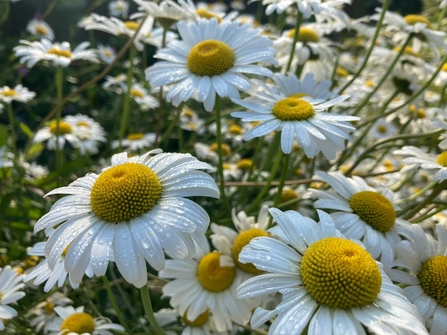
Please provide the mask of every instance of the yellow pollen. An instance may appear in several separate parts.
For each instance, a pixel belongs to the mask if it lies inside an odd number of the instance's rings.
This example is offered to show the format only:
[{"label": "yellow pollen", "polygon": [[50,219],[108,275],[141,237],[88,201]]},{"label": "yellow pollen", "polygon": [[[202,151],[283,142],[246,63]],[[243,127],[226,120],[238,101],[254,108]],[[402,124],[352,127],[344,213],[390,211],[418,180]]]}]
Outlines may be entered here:
[{"label": "yellow pollen", "polygon": [[134,141],[143,139],[145,135],[142,133],[133,133],[135,134],[130,134],[127,136],[127,140]]},{"label": "yellow pollen", "polygon": [[206,311],[199,315],[196,319],[192,321],[187,318],[187,310],[185,313],[182,318],[185,324],[186,324],[192,327],[199,327],[203,325],[208,321],[210,314],[209,310],[207,309]]},{"label": "yellow pollen", "polygon": [[252,160],[248,159],[242,159],[238,161],[237,164],[236,163],[238,169],[245,170],[249,170],[253,164]]},{"label": "yellow pollen", "polygon": [[348,240],[336,237],[329,237],[317,241],[311,245],[305,252],[302,258],[300,273],[303,283],[309,293],[318,303],[326,305],[333,308],[347,309],[348,308],[365,306],[373,302],[376,298],[380,291],[382,280],[380,270],[377,264],[369,253],[356,243]]},{"label": "yellow pollen", "polygon": [[112,55],[112,53],[108,50],[103,50],[104,55],[107,57],[111,57]]},{"label": "yellow pollen", "polygon": [[93,185],[90,196],[90,202],[93,212],[100,218],[109,222],[117,222],[126,221],[150,210],[157,202],[161,195],[162,189],[161,183],[154,171],[145,165],[137,163],[125,163],[120,165],[114,166],[101,173]]},{"label": "yellow pollen", "polygon": [[208,11],[202,8],[198,9],[195,12],[199,17],[210,20],[210,19],[215,18],[217,19],[218,23],[221,23],[222,20],[220,16],[214,13]]},{"label": "yellow pollen", "polygon": [[[226,156],[231,154],[231,149],[227,144],[223,143],[222,144],[222,154]],[[217,152],[218,152],[218,147],[217,143],[214,143],[210,145],[210,151]]]},{"label": "yellow pollen", "polygon": [[57,129],[57,121],[52,121],[49,126],[49,130],[52,134],[59,135],[69,134],[72,133],[72,128],[70,124],[66,122],[62,121],[59,122],[59,129]]},{"label": "yellow pollen", "polygon": [[71,58],[72,54],[70,51],[66,50],[59,49],[55,48],[52,48],[47,51],[47,54],[53,54],[58,56],[61,57]]},{"label": "yellow pollen", "polygon": [[52,315],[50,314],[54,314],[54,310],[55,304],[48,301],[47,302],[45,305],[45,309],[46,313]]},{"label": "yellow pollen", "polygon": [[314,115],[314,108],[310,103],[305,100],[289,97],[278,101],[273,107],[272,112],[277,118],[283,121],[301,121],[306,120],[310,118]]},{"label": "yellow pollen", "polygon": [[143,92],[139,91],[141,90],[135,89],[131,89],[130,94],[131,92],[131,95],[135,96],[139,98],[145,97],[144,96]]},{"label": "yellow pollen", "polygon": [[[314,30],[310,28],[306,27],[302,27],[299,29],[298,36],[298,41],[305,43],[310,42],[319,42],[320,38],[317,32]],[[287,35],[289,38],[293,38],[295,33],[295,29],[291,29],[288,33]]]},{"label": "yellow pollen", "polygon": [[223,169],[226,170],[230,170],[231,169],[231,165],[226,163],[223,163]]},{"label": "yellow pollen", "polygon": [[243,231],[238,234],[234,241],[232,252],[233,258],[239,268],[249,273],[258,274],[262,273],[262,271],[257,269],[251,262],[246,264],[240,263],[238,258],[241,251],[243,247],[247,245],[253,238],[261,236],[269,236],[263,229],[253,228],[248,230]]},{"label": "yellow pollen", "polygon": [[40,35],[45,35],[47,33],[47,29],[43,26],[41,25],[36,27],[36,32]]},{"label": "yellow pollen", "polygon": [[[417,57],[421,56],[417,53],[413,51],[412,47],[408,46],[406,48],[405,46],[404,53],[407,54],[411,55]],[[398,52],[400,52],[401,48],[402,47],[398,46],[394,48],[393,51]]]},{"label": "yellow pollen", "polygon": [[387,127],[384,125],[380,125],[377,127],[377,131],[382,134],[386,134],[387,130]]},{"label": "yellow pollen", "polygon": [[371,80],[366,80],[365,82],[365,86],[372,88],[374,87],[374,82]]},{"label": "yellow pollen", "polygon": [[23,274],[24,272],[23,268],[19,267],[15,268],[15,270],[16,270],[18,274]]},{"label": "yellow pollen", "polygon": [[384,196],[379,193],[371,191],[362,191],[353,195],[349,201],[349,204],[351,208],[359,217],[373,228],[383,233],[389,231],[394,225],[396,218],[396,213],[391,202]]},{"label": "yellow pollen", "polygon": [[39,261],[39,257],[35,256],[29,256],[24,262],[24,267],[27,269],[36,266]]},{"label": "yellow pollen", "polygon": [[447,63],[445,63],[444,65],[443,63],[442,70],[443,72],[447,72]]},{"label": "yellow pollen", "polygon": [[185,117],[190,118],[190,119],[194,117],[194,115],[193,111],[187,108],[188,109],[184,109],[182,112],[182,115]]},{"label": "yellow pollen", "polygon": [[443,255],[439,255],[433,257],[423,264],[422,268],[417,277],[421,284],[422,289],[427,295],[436,300],[438,304],[439,304],[445,308],[447,308],[447,256]]},{"label": "yellow pollen", "polygon": [[200,283],[206,290],[213,292],[220,292],[230,287],[234,280],[236,273],[236,268],[233,266],[226,266],[224,267],[220,266],[220,258],[221,254],[218,252],[212,252],[202,257],[199,263],[197,276]]},{"label": "yellow pollen", "polygon": [[427,18],[423,17],[424,16],[410,14],[404,17],[405,22],[409,25],[414,25],[417,23],[424,23],[428,26],[427,27],[431,29],[432,27],[430,22]]},{"label": "yellow pollen", "polygon": [[445,151],[441,153],[438,157],[436,163],[442,166],[443,167],[447,167],[447,151]]},{"label": "yellow pollen", "polygon": [[64,335],[72,332],[80,334],[88,333],[92,333],[95,328],[95,324],[93,318],[89,314],[85,313],[76,313],[67,317],[63,322],[60,328],[61,333]]},{"label": "yellow pollen", "polygon": [[7,88],[9,89],[7,89],[0,93],[1,95],[6,96],[16,96],[18,94],[15,90],[11,89]]},{"label": "yellow pollen", "polygon": [[338,66],[336,70],[337,75],[343,77],[347,77],[349,74],[347,70],[340,66]]},{"label": "yellow pollen", "polygon": [[234,135],[238,135],[242,134],[242,128],[238,125],[237,125],[234,124],[229,127],[229,133]]},{"label": "yellow pollen", "polygon": [[221,74],[232,68],[235,60],[235,56],[233,50],[228,45],[221,41],[217,40],[206,40],[196,44],[190,51],[187,60],[187,68],[194,74],[201,76],[210,76],[210,77]]},{"label": "yellow pollen", "polygon": [[135,31],[138,29],[139,25],[140,24],[134,21],[125,21],[124,24],[128,29]]}]

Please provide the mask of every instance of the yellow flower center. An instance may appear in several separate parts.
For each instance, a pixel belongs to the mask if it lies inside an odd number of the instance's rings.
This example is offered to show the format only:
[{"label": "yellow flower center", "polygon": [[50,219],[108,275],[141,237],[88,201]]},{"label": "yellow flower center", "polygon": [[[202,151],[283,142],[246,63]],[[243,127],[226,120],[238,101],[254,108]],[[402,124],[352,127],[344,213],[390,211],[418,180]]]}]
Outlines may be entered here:
[{"label": "yellow flower center", "polygon": [[238,161],[237,164],[236,163],[238,169],[245,170],[249,170],[253,164],[252,160],[248,159],[242,159]]},{"label": "yellow flower center", "polygon": [[349,74],[347,70],[340,66],[338,66],[336,70],[337,75],[343,77],[347,77]]},{"label": "yellow flower center", "polygon": [[230,69],[234,65],[235,57],[233,50],[226,44],[218,40],[206,40],[196,44],[190,51],[187,60],[187,68],[194,74],[201,76],[211,76],[219,75]]},{"label": "yellow flower center", "polygon": [[52,121],[50,125],[49,126],[49,130],[52,134],[59,135],[69,134],[72,133],[72,128],[70,124],[66,122],[62,121],[59,122],[59,129],[57,129],[57,121]]},{"label": "yellow flower center", "polygon": [[436,163],[444,167],[447,167],[447,151],[445,151],[441,153],[438,157]]},{"label": "yellow flower center", "polygon": [[29,256],[24,262],[24,267],[27,269],[36,266],[39,261],[39,257],[35,256]]},{"label": "yellow flower center", "polygon": [[381,134],[386,134],[387,132],[387,127],[384,125],[378,125],[377,127],[377,131]]},{"label": "yellow flower center", "polygon": [[306,120],[310,118],[314,115],[314,108],[310,103],[305,100],[292,97],[288,97],[278,101],[273,107],[272,112],[277,118],[283,121],[301,121]]},{"label": "yellow flower center", "polygon": [[[223,143],[222,144],[222,154],[226,156],[231,154],[231,149],[227,144]],[[217,143],[214,143],[210,145],[210,151],[216,152],[218,151],[218,147]]]},{"label": "yellow flower center", "polygon": [[[408,46],[406,48],[405,46],[404,53],[406,54],[413,55],[411,56],[419,57],[419,54],[413,51],[412,47]],[[399,52],[401,51],[401,47],[399,46],[398,46],[393,49],[395,52]]]},{"label": "yellow flower center", "polygon": [[128,29],[135,31],[138,29],[139,25],[140,24],[134,21],[125,21],[124,24]]},{"label": "yellow flower center", "polygon": [[115,222],[126,221],[150,210],[156,203],[161,196],[162,188],[160,181],[154,171],[145,165],[136,163],[125,163],[120,165],[114,166],[101,173],[93,185],[90,196],[90,202],[93,212],[102,219],[109,222]]},{"label": "yellow flower center", "polygon": [[247,245],[253,238],[261,236],[269,236],[263,229],[253,228],[248,230],[243,231],[238,234],[234,241],[232,252],[233,257],[238,267],[247,272],[254,274],[259,274],[263,272],[257,269],[251,262],[246,264],[240,263],[238,258],[241,251],[243,247]]},{"label": "yellow flower center", "polygon": [[241,127],[238,125],[237,125],[234,124],[229,127],[229,133],[234,135],[238,135],[242,134],[242,127]]},{"label": "yellow flower center", "polygon": [[7,88],[9,89],[5,89],[2,93],[1,91],[1,95],[6,96],[16,96],[18,94],[15,90],[11,89]]},{"label": "yellow flower center", "polygon": [[77,124],[77,126],[82,127],[80,126],[90,128],[90,124],[88,122],[84,121],[79,121]]},{"label": "yellow flower center", "polygon": [[[314,30],[310,28],[306,27],[302,27],[299,29],[298,36],[298,41],[305,43],[310,42],[319,42],[320,38],[317,32]],[[287,35],[289,38],[293,38],[295,33],[295,29],[291,29],[288,33]]]},{"label": "yellow flower center", "polygon": [[47,33],[47,29],[43,26],[41,25],[36,27],[36,32],[40,35],[45,35]]},{"label": "yellow flower center", "polygon": [[220,258],[221,254],[217,252],[211,252],[203,257],[200,261],[198,268],[198,279],[201,285],[207,290],[213,292],[220,292],[230,287],[234,280],[236,273],[236,268],[233,266],[226,266],[222,267],[220,264]]},{"label": "yellow flower center", "polygon": [[379,193],[370,191],[362,191],[353,195],[349,201],[350,207],[359,217],[373,228],[383,233],[389,231],[394,225],[396,218],[396,214],[392,204],[387,198]]},{"label": "yellow flower center", "polygon": [[2,301],[2,297],[3,295],[0,291],[0,303]]},{"label": "yellow flower center", "polygon": [[329,237],[317,241],[310,246],[303,255],[301,265],[301,276],[304,285],[309,293],[318,303],[326,305],[333,308],[340,308],[344,309],[364,306],[373,302],[376,298],[380,291],[382,280],[380,270],[377,264],[368,252],[354,242],[344,239],[336,237]]},{"label": "yellow flower center", "polygon": [[78,333],[78,334],[91,333],[95,328],[95,324],[93,318],[89,314],[85,313],[76,313],[67,317],[61,325],[60,330],[63,334],[67,334],[71,332]]},{"label": "yellow flower center", "polygon": [[443,63],[442,70],[443,72],[447,72],[447,63],[445,63],[444,65]]},{"label": "yellow flower center", "polygon": [[307,94],[303,93],[299,93],[289,96],[289,98],[301,99],[303,97],[308,96]]},{"label": "yellow flower center", "polygon": [[423,17],[424,16],[410,14],[404,17],[405,22],[409,25],[414,25],[417,23],[424,23],[428,26],[427,27],[431,29],[431,27],[432,27],[430,22],[427,18]]},{"label": "yellow flower center", "polygon": [[55,304],[47,301],[47,303],[45,305],[45,309],[46,313],[52,315],[50,314],[54,314],[54,310]]},{"label": "yellow flower center", "polygon": [[210,19],[215,18],[216,18],[219,23],[222,21],[221,17],[218,15],[214,13],[208,11],[202,8],[198,9],[195,12],[199,17],[210,20]]},{"label": "yellow flower center", "polygon": [[365,86],[370,87],[368,88],[373,88],[374,86],[374,82],[371,80],[366,80],[365,82]]},{"label": "yellow flower center", "polygon": [[142,133],[133,133],[135,134],[130,134],[127,136],[127,140],[133,141],[138,140],[139,140],[143,139],[145,135]]},{"label": "yellow flower center", "polygon": [[[294,190],[289,188],[286,188],[282,190],[280,197],[280,204],[282,204],[292,200],[300,198],[299,197],[299,196]],[[298,207],[298,203],[295,204],[287,208],[288,209],[297,209]]]},{"label": "yellow flower center", "polygon": [[132,93],[130,94],[139,98],[145,97],[144,96],[143,92],[137,89],[131,89],[130,93]]},{"label": "yellow flower center", "polygon": [[185,324],[186,324],[192,327],[199,327],[203,325],[208,321],[210,314],[209,310],[207,309],[206,311],[199,315],[196,319],[192,321],[187,318],[187,310],[185,313],[182,318]]},{"label": "yellow flower center", "polygon": [[66,50],[64,50],[56,48],[52,48],[47,51],[47,54],[53,54],[58,56],[61,57],[71,58],[72,57],[72,53],[70,51]]},{"label": "yellow flower center", "polygon": [[422,288],[425,293],[429,296],[437,301],[441,305],[447,309],[447,256],[443,255],[439,255],[431,258],[423,265],[421,270],[418,276]]}]

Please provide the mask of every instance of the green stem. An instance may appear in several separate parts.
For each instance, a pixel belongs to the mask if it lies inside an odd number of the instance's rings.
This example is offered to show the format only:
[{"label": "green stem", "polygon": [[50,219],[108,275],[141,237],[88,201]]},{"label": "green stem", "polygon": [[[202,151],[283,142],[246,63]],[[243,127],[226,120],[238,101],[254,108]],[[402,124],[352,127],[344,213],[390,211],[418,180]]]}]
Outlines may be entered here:
[{"label": "green stem", "polygon": [[220,96],[216,93],[215,109],[216,119],[216,135],[218,154],[218,172],[220,184],[219,183],[221,196],[224,203],[228,210],[230,209],[229,203],[225,193],[225,184],[223,170],[223,161],[222,144],[223,140],[222,140],[221,117],[221,105]]},{"label": "green stem", "polygon": [[286,154],[284,157],[284,160],[282,172],[278,189],[274,202],[273,207],[277,207],[277,206],[279,203],[281,196],[282,190],[284,186],[285,181],[287,176],[288,168],[289,166],[290,154]]},{"label": "green stem", "polygon": [[132,87],[133,72],[134,66],[133,60],[136,55],[136,48],[132,45],[130,48],[129,63],[129,67],[127,73],[126,83],[127,87],[127,91],[124,96],[123,103],[123,110],[122,114],[120,130],[119,135],[119,151],[122,151],[122,142],[125,133],[127,129],[128,122],[130,117],[130,95]]},{"label": "green stem", "polygon": [[292,43],[291,50],[288,62],[286,68],[285,73],[287,74],[289,71],[290,70],[295,51],[296,44],[298,40],[300,26],[302,22],[302,16],[301,12],[298,12],[296,19],[296,23],[295,28],[293,41]]},{"label": "green stem", "polygon": [[262,0],[258,1],[258,5],[256,17],[256,21],[260,23],[261,23],[263,16],[264,12],[264,8],[262,4]]},{"label": "green stem", "polygon": [[[442,89],[440,96],[440,98],[438,102],[437,106],[439,109],[442,105],[445,95],[447,87],[447,84],[445,84]],[[447,6],[445,7],[446,9],[447,7]]]},{"label": "green stem", "polygon": [[2,25],[9,16],[10,8],[10,1],[5,1],[7,2],[3,2],[5,3],[5,7],[4,12],[0,19],[0,26]]},{"label": "green stem", "polygon": [[395,202],[396,205],[400,205],[405,203],[416,199],[424,194],[429,190],[432,189],[436,184],[437,186],[437,182],[432,182],[424,188],[418,192],[415,193],[410,196],[410,197],[396,201]]},{"label": "green stem", "polygon": [[27,335],[31,334],[27,329],[21,326],[18,322],[13,319],[9,319],[8,321],[12,323],[17,329],[18,330],[22,333],[20,334]]},{"label": "green stem", "polygon": [[178,124],[180,117],[182,109],[183,109],[184,103],[181,103],[177,108],[178,111],[174,119],[174,120],[171,121],[169,126],[165,133],[163,135],[159,142],[158,148],[159,147],[161,147],[161,144],[168,139],[176,125]]},{"label": "green stem", "polygon": [[447,6],[445,6],[438,17],[436,26],[436,30],[439,30],[441,28],[442,22],[442,21],[445,17],[447,13]]},{"label": "green stem", "polygon": [[16,143],[17,137],[16,139],[15,126],[14,117],[12,107],[12,100],[11,102],[6,105],[8,105],[7,109],[11,131],[12,146],[15,157],[18,159],[18,155]]},{"label": "green stem", "polygon": [[[155,143],[155,147],[157,147],[159,136],[160,138],[161,131],[163,124],[164,101],[163,98],[163,86],[161,86],[159,90],[159,98],[158,96],[159,104],[159,109],[157,123],[156,132]],[[163,29],[162,44],[161,48],[165,48],[166,38],[168,28],[164,27]]]},{"label": "green stem", "polygon": [[116,300],[110,285],[109,280],[108,280],[106,275],[104,275],[103,277],[102,275],[103,282],[107,291],[109,298],[118,318],[120,322],[120,323],[126,330],[129,334],[133,334],[125,320]]},{"label": "green stem", "polygon": [[157,335],[166,335],[165,331],[163,329],[158,323],[154,315],[151,302],[150,297],[149,291],[147,285],[144,285],[140,290],[141,295],[143,304],[148,320],[152,327],[155,331]]},{"label": "green stem", "polygon": [[[56,169],[57,175],[59,178],[61,168],[63,164],[63,152],[60,147],[59,138],[60,134],[60,130],[61,114],[62,109],[61,107],[56,110],[56,135]],[[63,66],[58,66],[56,70],[55,78],[57,93],[57,105],[58,107],[62,100],[63,88]]]},{"label": "green stem", "polygon": [[[432,202],[440,193],[446,189],[447,185],[447,180],[443,180],[435,189],[434,188],[431,194],[429,195],[416,206],[414,207],[402,217],[405,219],[409,219],[413,217],[413,215],[417,214],[418,212],[428,204]],[[401,215],[405,213],[400,213]]]},{"label": "green stem", "polygon": [[41,19],[44,20],[45,20],[45,19],[53,10],[58,0],[53,0],[48,6],[46,10],[43,14]]}]

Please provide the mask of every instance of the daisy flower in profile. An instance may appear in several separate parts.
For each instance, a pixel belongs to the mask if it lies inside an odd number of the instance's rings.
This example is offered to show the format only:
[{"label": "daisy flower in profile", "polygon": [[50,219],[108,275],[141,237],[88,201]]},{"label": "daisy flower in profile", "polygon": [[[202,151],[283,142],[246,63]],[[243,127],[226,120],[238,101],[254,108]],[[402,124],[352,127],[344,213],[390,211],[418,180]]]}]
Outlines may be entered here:
[{"label": "daisy flower in profile", "polygon": [[109,330],[117,330],[122,332],[124,331],[124,327],[118,324],[111,323],[111,321],[104,317],[92,318],[94,317],[84,311],[84,307],[82,306],[75,308],[71,306],[62,307],[57,305],[54,309],[58,316],[57,318],[50,322],[46,328],[49,335],[113,335]]},{"label": "daisy flower in profile", "polygon": [[18,315],[17,311],[8,305],[9,304],[13,303],[22,298],[26,295],[24,292],[20,291],[24,286],[23,282],[24,275],[19,274],[17,270],[9,265],[3,268],[0,268],[0,330],[3,331],[5,327],[3,320],[13,319],[12,318]]},{"label": "daisy flower in profile", "polygon": [[330,185],[337,193],[323,190],[310,189],[310,194],[318,199],[314,204],[315,208],[335,210],[331,215],[337,229],[348,238],[361,240],[374,259],[380,259],[386,273],[388,273],[395,255],[395,245],[401,241],[401,236],[412,240],[411,225],[406,221],[396,217],[396,210],[392,202],[392,193],[388,189],[380,193],[370,186],[361,178],[356,176],[349,178],[337,172],[328,173],[317,171],[316,177]]},{"label": "daisy flower in profile", "polygon": [[34,19],[32,19],[27,25],[26,29],[32,34],[40,39],[45,39],[51,41],[55,38],[54,33],[52,29],[45,21]]},{"label": "daisy flower in profile", "polygon": [[170,28],[173,24],[181,20],[185,20],[194,18],[194,15],[185,10],[175,2],[166,1],[162,1],[159,3],[150,1],[140,0],[135,0],[133,1],[139,5],[139,11],[144,11],[144,12],[133,14],[131,18],[142,17],[140,16],[150,15],[156,19],[162,27]]},{"label": "daisy flower in profile", "polygon": [[404,293],[406,296],[418,309],[425,321],[425,324],[431,335],[445,335],[447,330],[447,228],[441,224],[436,224],[437,236],[437,242],[432,236],[425,233],[420,225],[416,224],[412,226],[414,233],[414,243],[407,241],[403,241],[397,245],[397,257],[394,263],[395,267],[390,271],[390,278],[400,284],[405,284]]},{"label": "daisy flower in profile", "polygon": [[196,22],[187,23],[180,21],[176,26],[183,41],[173,41],[164,49],[158,51],[154,57],[164,60],[155,64],[146,70],[146,76],[152,87],[156,87],[174,84],[169,90],[166,97],[176,106],[192,97],[203,103],[206,110],[211,111],[215,104],[216,93],[221,97],[239,98],[239,90],[246,90],[250,89],[250,83],[244,73],[254,74],[269,77],[273,75],[271,71],[254,63],[261,62],[276,64],[274,56],[275,51],[271,48],[272,42],[266,37],[260,35],[261,29],[250,29],[251,25],[241,25],[236,22],[223,22],[219,24],[217,19],[207,20],[200,19]]},{"label": "daisy flower in profile", "polygon": [[269,273],[249,279],[239,286],[237,292],[240,299],[256,297],[278,292],[282,294],[283,300],[274,310],[268,310],[258,307],[251,318],[252,329],[258,327],[273,318],[268,334],[301,334],[308,326],[308,334],[331,334],[335,335],[358,334],[366,334],[364,327],[371,333],[379,335],[406,334],[428,334],[417,310],[405,297],[401,289],[393,284],[384,272],[380,263],[375,261],[358,241],[349,240],[337,231],[330,216],[319,210],[320,224],[294,211],[283,212],[273,207],[270,212],[277,224],[270,232],[278,236],[281,240],[268,237],[259,237],[254,239],[244,248],[239,256],[239,261],[245,263],[253,263],[256,268]]},{"label": "daisy flower in profile", "polygon": [[80,44],[72,51],[69,42],[54,43],[44,38],[42,41],[37,41],[31,42],[24,40],[20,40],[21,45],[15,47],[14,50],[16,56],[20,58],[20,63],[26,63],[27,67],[31,68],[40,61],[45,60],[50,61],[55,66],[61,66],[66,67],[71,64],[72,61],[79,60],[87,60],[94,63],[98,62],[96,50],[91,49],[87,49],[90,44],[89,42],[83,42]]},{"label": "daisy flower in profile", "polygon": [[243,280],[244,276],[236,267],[232,258],[217,251],[210,252],[209,246],[206,241],[198,251],[195,257],[189,260],[167,260],[165,268],[159,272],[159,277],[175,279],[163,286],[163,295],[171,297],[170,304],[179,310],[179,314],[187,319],[196,321],[199,317],[203,317],[210,312],[214,317],[215,326],[218,331],[224,331],[232,329],[231,317],[239,324],[247,323],[251,315],[251,306],[245,302],[236,298],[236,289]]},{"label": "daisy flower in profile", "polygon": [[25,103],[31,100],[35,97],[35,93],[30,91],[25,87],[21,85],[17,85],[13,88],[11,88],[7,86],[0,88],[0,101],[2,101],[9,104],[13,101],[17,101]]},{"label": "daisy flower in profile", "polygon": [[418,167],[425,169],[432,170],[438,170],[435,176],[436,180],[440,182],[447,179],[447,150],[438,155],[431,154],[425,152],[419,148],[412,146],[405,146],[400,149],[393,152],[397,155],[411,156],[404,159],[403,162],[404,164],[408,164],[408,166],[403,168],[406,170]]},{"label": "daisy flower in profile", "polygon": [[[273,88],[265,85],[263,91],[257,91],[251,96],[243,100],[233,98],[232,101],[249,110],[245,112],[234,112],[230,114],[234,117],[241,118],[243,122],[260,122],[243,136],[247,140],[266,135],[274,131],[281,131],[281,149],[286,154],[290,154],[293,147],[294,140],[297,140],[298,144],[304,151],[307,157],[313,158],[321,151],[327,159],[335,159],[337,150],[343,150],[345,146],[344,140],[351,140],[349,133],[356,129],[348,122],[361,119],[354,116],[349,116],[325,112],[325,110],[348,98],[347,95],[335,97],[326,102],[320,98],[315,99],[304,91],[289,95],[291,88],[284,91],[280,88]],[[324,93],[327,89],[322,85],[320,89]],[[318,96],[318,87],[312,94]],[[276,80],[285,80],[281,76]],[[297,81],[293,77],[289,82]]]},{"label": "daisy flower in profile", "polygon": [[322,11],[330,10],[334,10],[334,7],[339,5],[343,3],[350,3],[350,0],[329,0],[325,1],[317,0],[262,0],[262,4],[267,6],[265,13],[269,15],[275,12],[279,14],[283,13],[286,9],[296,4],[296,9],[302,14],[305,19],[310,18],[312,14],[318,14]]},{"label": "daisy flower in profile", "polygon": [[[132,133],[134,134],[129,134],[126,138],[122,140],[122,148],[129,148],[129,150],[134,152],[145,148],[149,148],[154,145],[156,136],[155,133],[145,133],[147,134],[139,133]],[[119,147],[119,141],[112,141],[111,149],[115,149]]]},{"label": "daisy flower in profile", "polygon": [[213,169],[210,165],[199,161],[189,154],[163,153],[159,150],[153,150],[141,156],[127,157],[127,153],[116,154],[112,158],[112,166],[105,169],[98,175],[93,173],[77,179],[67,187],[57,188],[46,195],[69,194],[55,203],[49,212],[35,224],[35,233],[44,230],[49,237],[44,250],[50,269],[54,268],[60,258],[65,253],[65,269],[77,284],[90,264],[96,276],[105,275],[109,261],[113,259],[125,280],[139,288],[145,285],[147,281],[146,261],[156,270],[163,269],[165,262],[164,250],[171,257],[176,259],[194,256],[196,249],[194,241],[203,239],[209,223],[209,217],[202,207],[184,197],[195,196],[207,196],[219,198],[218,188],[213,178],[198,169]]},{"label": "daisy flower in profile", "polygon": [[111,16],[120,17],[120,16],[126,18],[128,14],[129,5],[127,1],[120,0],[116,0],[109,3],[109,11]]}]

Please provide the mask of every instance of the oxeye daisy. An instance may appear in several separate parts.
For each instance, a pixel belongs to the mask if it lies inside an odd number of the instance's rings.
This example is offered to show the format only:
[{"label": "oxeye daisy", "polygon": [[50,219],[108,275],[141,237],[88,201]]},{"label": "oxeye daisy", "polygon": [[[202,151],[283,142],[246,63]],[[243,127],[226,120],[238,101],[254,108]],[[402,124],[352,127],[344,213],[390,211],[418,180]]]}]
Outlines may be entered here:
[{"label": "oxeye daisy", "polygon": [[30,91],[25,87],[21,85],[17,85],[13,88],[11,88],[7,86],[0,88],[0,101],[2,101],[9,104],[13,101],[17,101],[26,103],[34,98],[36,94],[35,93]]},{"label": "oxeye daisy", "polygon": [[395,253],[395,245],[400,241],[402,236],[408,239],[412,239],[411,225],[406,221],[396,217],[396,209],[392,202],[392,193],[388,189],[380,193],[370,186],[360,177],[348,178],[337,172],[327,173],[319,171],[315,173],[318,179],[328,183],[337,193],[322,190],[310,189],[311,195],[319,199],[314,203],[315,208],[335,210],[331,215],[337,229],[348,238],[361,240],[374,259],[380,259],[386,273],[390,270]]},{"label": "oxeye daisy", "polygon": [[64,260],[66,269],[75,283],[79,283],[88,266],[92,266],[95,275],[103,276],[112,257],[125,280],[140,288],[147,283],[146,261],[158,271],[165,266],[164,249],[170,257],[177,258],[193,257],[196,250],[194,242],[202,239],[209,223],[209,216],[199,205],[183,197],[202,196],[219,197],[219,191],[213,178],[198,169],[212,169],[210,165],[199,161],[190,154],[162,153],[158,150],[154,150],[144,155],[128,158],[126,153],[117,154],[112,157],[112,166],[103,170],[100,174],[89,174],[76,180],[67,187],[57,188],[46,195],[69,194],[55,203],[49,212],[36,223],[35,232],[45,230],[49,238],[45,248],[45,255],[48,259],[49,268],[53,269],[64,251],[69,247]]},{"label": "oxeye daisy", "polygon": [[54,309],[58,316],[55,320],[51,321],[46,328],[49,335],[109,335],[113,334],[108,330],[113,330],[124,331],[124,327],[118,324],[111,323],[109,319],[102,317],[96,318],[85,312],[83,306],[75,308],[71,306],[62,307],[57,305]]},{"label": "oxeye daisy", "polygon": [[176,26],[183,41],[174,41],[168,44],[167,48],[158,51],[154,57],[164,60],[156,63],[146,70],[146,76],[152,87],[156,87],[174,84],[169,90],[166,97],[176,106],[194,96],[198,101],[203,102],[206,110],[211,111],[215,104],[216,93],[222,97],[239,98],[239,90],[246,90],[250,89],[250,83],[245,73],[271,77],[272,71],[253,63],[261,62],[276,64],[274,56],[275,51],[270,47],[272,43],[267,37],[260,35],[261,29],[250,29],[251,25],[241,25],[236,22],[223,22],[219,24],[217,19],[201,20],[197,22],[187,23],[180,21]]},{"label": "oxeye daisy", "polygon": [[[125,148],[129,148],[130,151],[135,151],[133,152],[140,150],[140,149],[149,148],[155,143],[155,137],[156,137],[155,133],[149,133],[145,134],[141,133],[131,133],[133,134],[129,134],[126,138],[122,140],[122,147]],[[113,149],[115,149],[119,147],[119,141],[113,141],[111,145]]]},{"label": "oxeye daisy", "polygon": [[[248,109],[246,112],[234,112],[230,114],[234,117],[241,118],[243,122],[261,122],[246,133],[243,139],[247,140],[266,135],[274,131],[281,131],[281,149],[286,154],[291,153],[294,140],[298,140],[298,145],[303,149],[307,157],[313,158],[321,151],[326,158],[334,160],[337,151],[345,148],[344,140],[350,140],[349,133],[356,129],[348,122],[358,120],[358,117],[325,112],[325,110],[348,98],[347,95],[337,97],[325,102],[319,96],[324,97],[327,90],[323,85],[311,93],[317,96],[316,100],[305,91],[289,95],[291,89],[284,90],[265,85],[262,92],[256,92],[250,97],[243,100],[239,99],[231,99],[236,103]],[[278,77],[279,82],[285,79]],[[321,89],[321,93],[317,92]],[[308,82],[310,77],[307,77]]]},{"label": "oxeye daisy", "polygon": [[269,330],[269,334],[300,334],[307,328],[308,334],[331,334],[335,335],[356,334],[366,334],[364,327],[370,332],[378,335],[403,334],[427,334],[418,311],[404,296],[401,289],[393,284],[384,272],[380,263],[376,262],[358,241],[349,240],[337,231],[330,216],[319,210],[320,224],[293,211],[282,212],[274,207],[270,212],[277,224],[270,232],[278,236],[281,241],[268,237],[259,237],[254,239],[244,248],[239,256],[239,261],[245,263],[253,263],[256,268],[268,273],[250,279],[241,284],[237,291],[238,297],[243,299],[256,297],[278,292],[282,294],[282,301],[274,310],[268,310],[258,307],[251,318],[252,329],[257,327],[274,318]]},{"label": "oxeye daisy", "polygon": [[32,34],[40,39],[46,39],[52,41],[54,38],[54,33],[52,29],[45,21],[34,19],[32,19],[27,25],[26,29]]},{"label": "oxeye daisy", "polygon": [[59,148],[63,148],[66,142],[67,142],[72,146],[76,148],[80,146],[80,142],[79,138],[75,135],[75,129],[74,125],[64,120],[59,122],[59,129],[57,129],[57,124],[56,120],[51,121],[48,125],[38,130],[33,140],[35,142],[42,142],[47,141],[47,148],[50,150],[56,150],[56,138],[59,142]]},{"label": "oxeye daisy", "polygon": [[24,275],[19,274],[17,270],[9,265],[3,268],[0,268],[0,329],[2,332],[5,328],[4,324],[2,320],[7,320],[12,318],[18,315],[17,311],[8,305],[17,301],[25,296],[25,293],[20,291],[24,286],[23,282]]},{"label": "oxeye daisy", "polygon": [[129,5],[127,1],[121,0],[117,0],[109,3],[109,11],[111,16],[120,17],[120,16],[126,18],[128,14]]},{"label": "oxeye daisy", "polygon": [[425,321],[425,325],[429,330],[431,335],[441,335],[446,334],[447,328],[447,231],[446,227],[440,224],[436,225],[438,240],[434,240],[432,236],[425,234],[421,226],[416,224],[412,227],[414,231],[414,243],[407,241],[400,242],[397,246],[397,257],[394,263],[395,267],[390,271],[390,278],[394,281],[407,286],[403,289],[407,298],[417,307]]},{"label": "oxeye daisy", "polygon": [[235,265],[232,258],[217,251],[210,252],[209,245],[205,242],[192,260],[167,260],[165,268],[159,272],[159,277],[175,279],[163,286],[163,295],[171,297],[170,304],[174,307],[188,320],[196,320],[207,312],[211,313],[214,317],[215,326],[218,331],[224,331],[232,328],[230,317],[240,324],[247,323],[251,315],[251,308],[249,304],[236,298],[236,289],[243,280],[242,272]]}]

